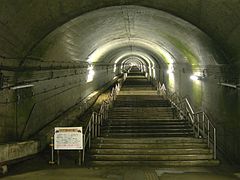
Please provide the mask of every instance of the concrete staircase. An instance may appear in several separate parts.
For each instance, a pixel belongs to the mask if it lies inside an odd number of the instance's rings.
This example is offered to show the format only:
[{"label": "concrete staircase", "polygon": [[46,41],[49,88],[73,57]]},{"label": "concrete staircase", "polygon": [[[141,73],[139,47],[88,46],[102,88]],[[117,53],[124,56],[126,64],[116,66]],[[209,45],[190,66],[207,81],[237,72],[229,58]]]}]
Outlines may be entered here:
[{"label": "concrete staircase", "polygon": [[127,79],[118,96],[113,108],[109,114],[109,119],[105,121],[102,130],[102,136],[93,140],[91,151],[90,150],[91,165],[117,165],[121,166],[130,165],[137,165],[176,166],[214,166],[219,164],[219,160],[213,160],[213,153],[207,146],[206,142],[202,139],[193,138],[194,136],[192,128],[186,120],[178,120],[174,114],[174,109],[172,109],[169,101],[161,97],[156,95],[156,91],[145,77],[143,73],[134,68],[129,74]]}]

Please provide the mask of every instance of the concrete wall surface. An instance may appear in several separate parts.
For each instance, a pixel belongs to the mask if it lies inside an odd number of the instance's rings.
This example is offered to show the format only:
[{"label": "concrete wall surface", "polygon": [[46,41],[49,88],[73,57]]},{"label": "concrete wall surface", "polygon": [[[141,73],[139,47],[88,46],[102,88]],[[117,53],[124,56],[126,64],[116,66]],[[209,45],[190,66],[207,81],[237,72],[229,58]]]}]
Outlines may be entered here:
[{"label": "concrete wall surface", "polygon": [[5,163],[5,162],[9,163],[9,161],[15,160],[21,158],[32,155],[37,154],[39,151],[39,142],[37,141],[23,141],[25,142],[20,142],[8,144],[0,144],[0,165],[6,164]]}]

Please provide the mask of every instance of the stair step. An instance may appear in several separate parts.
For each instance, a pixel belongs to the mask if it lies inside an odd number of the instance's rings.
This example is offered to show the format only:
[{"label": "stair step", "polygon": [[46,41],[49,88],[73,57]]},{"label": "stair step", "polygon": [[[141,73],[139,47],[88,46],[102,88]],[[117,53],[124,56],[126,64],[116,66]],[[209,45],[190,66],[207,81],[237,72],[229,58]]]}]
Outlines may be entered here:
[{"label": "stair step", "polygon": [[122,106],[127,107],[161,107],[159,106],[164,107],[170,107],[170,105],[166,105],[162,104],[161,105],[157,104],[142,104],[138,103],[134,104],[119,104],[115,103],[114,106],[119,107],[124,107]]},{"label": "stair step", "polygon": [[174,155],[172,154],[178,155],[199,154],[209,154],[213,152],[208,149],[198,148],[189,148],[179,149],[175,149],[171,148],[173,149],[93,149],[91,150],[91,154],[95,154],[110,155]]},{"label": "stair step", "polygon": [[[162,105],[169,105],[169,106],[171,105],[170,102],[161,102],[150,100],[152,101],[148,101],[144,100],[146,101],[115,101],[115,105],[118,104],[124,104],[129,105],[134,104],[149,105],[159,105],[160,108],[161,106]],[[144,105],[143,107],[145,107]]]},{"label": "stair step", "polygon": [[163,97],[156,95],[145,96],[137,95],[136,96],[132,95],[127,95],[129,96],[123,95],[118,95],[116,99],[116,101],[122,101],[120,102],[125,101],[158,101],[158,102],[162,101],[166,101],[167,100],[163,99]]},{"label": "stair step", "polygon": [[167,167],[186,166],[196,166],[194,167],[200,166],[198,167],[207,166],[215,166],[219,165],[219,161],[217,160],[198,160],[180,161],[139,161],[135,160],[137,161],[93,161],[92,160],[91,165],[96,166],[163,166]]},{"label": "stair step", "polygon": [[171,109],[168,107],[164,108],[166,109],[162,109],[154,110],[155,109],[150,110],[148,107],[147,110],[142,109],[138,109],[134,110],[133,109],[129,110],[116,110],[110,111],[110,113],[115,114],[119,114],[123,113],[123,112],[128,114],[131,113],[153,113],[157,114],[162,113],[160,114],[168,113],[172,113],[172,109]]},{"label": "stair step", "polygon": [[151,116],[160,116],[173,115],[173,112],[172,111],[164,112],[166,111],[162,112],[155,112],[157,111],[152,112],[148,111],[150,112],[139,111],[137,112],[133,112],[129,111],[130,112],[110,112],[109,115],[124,116],[137,116],[141,115],[146,116],[150,115]]},{"label": "stair step", "polygon": [[137,122],[135,121],[140,122],[187,122],[186,120],[182,120],[170,118],[166,119],[168,118],[157,118],[159,117],[151,118],[116,118],[118,117],[114,118],[112,118],[108,117],[110,118],[106,121],[117,121],[121,122],[119,121]]},{"label": "stair step", "polygon": [[195,135],[192,133],[177,132],[173,133],[161,133],[157,132],[159,133],[140,133],[136,134],[130,133],[115,133],[107,134],[103,134],[103,137],[192,137]]},{"label": "stair step", "polygon": [[157,95],[151,95],[147,96],[149,95],[144,96],[138,95],[127,95],[129,96],[123,95],[118,95],[116,99],[118,102],[118,100],[121,101],[146,101],[144,100],[151,101],[169,101],[165,99],[163,99],[163,97],[156,94]]},{"label": "stair step", "polygon": [[146,149],[168,149],[173,148],[177,149],[190,148],[207,148],[207,145],[204,143],[183,143],[165,144],[150,144],[152,143],[144,144],[128,144],[120,143],[122,144],[115,143],[117,144],[113,143],[109,144],[105,143],[99,143],[97,144],[92,144],[92,148],[111,149]]},{"label": "stair step", "polygon": [[116,99],[117,101],[115,102],[120,103],[138,103],[136,102],[145,103],[150,103],[165,104],[170,104],[170,101],[168,100],[162,99],[161,97],[156,99],[157,98],[153,99],[148,99],[144,96],[140,97],[140,94],[138,98],[132,98],[128,96],[124,95],[121,95],[126,97],[122,98],[124,97],[120,98],[117,97]]},{"label": "stair step", "polygon": [[130,122],[126,121],[120,121],[122,122],[116,121],[107,121],[109,122],[104,122],[104,125],[115,126],[165,126],[163,125],[168,126],[181,125],[188,126],[188,123],[184,122],[151,122],[153,121],[145,122],[140,122],[134,121],[136,122],[128,121]]},{"label": "stair step", "polygon": [[99,137],[93,140],[94,143],[100,143],[98,142],[105,143],[127,143],[125,144],[132,143],[136,144],[141,143],[147,144],[161,143],[167,144],[180,143],[189,143],[187,142],[194,143],[205,143],[206,141],[205,139],[201,139],[189,137],[178,137],[170,138],[172,137],[160,138],[113,138]]},{"label": "stair step", "polygon": [[151,90],[155,90],[156,92],[156,88],[154,87],[149,83],[147,84],[143,82],[144,83],[132,84],[130,86],[130,81],[129,83],[126,87],[126,83],[121,89],[123,91],[129,91],[142,90],[146,91]]},{"label": "stair step", "polygon": [[114,115],[116,114],[112,115],[110,113],[109,118],[110,119],[120,119],[118,118],[123,119],[155,119],[153,118],[158,119],[174,119],[174,116],[172,114],[170,115],[171,114],[167,115],[160,115],[162,116],[158,115],[150,114],[148,115],[144,114],[146,115],[141,115],[140,112],[137,116],[137,114],[135,115],[133,114],[128,116],[126,115]]},{"label": "stair step", "polygon": [[105,129],[113,129],[111,130],[115,129],[113,130],[118,129],[164,129],[175,128],[173,129],[180,128],[187,129],[191,128],[190,126],[186,125],[159,125],[154,126],[150,125],[142,124],[142,126],[140,125],[130,125],[126,124],[128,125],[112,125],[104,126],[102,127],[103,131]]},{"label": "stair step", "polygon": [[115,108],[110,111],[112,113],[120,113],[125,112],[123,113],[138,112],[142,112],[140,113],[149,112],[154,112],[152,111],[156,112],[160,112],[159,113],[167,111],[165,112],[172,112],[172,109],[169,107],[161,107],[161,110],[160,108],[154,109],[149,109],[147,106],[145,110],[145,108],[137,108],[139,109],[135,108],[127,109],[128,108],[124,109],[121,107],[118,108],[120,109]]},{"label": "stair step", "polygon": [[148,117],[156,117],[154,116],[159,117],[166,116],[173,117],[173,112],[151,112],[153,113],[149,112],[125,112],[127,113],[120,112],[118,113],[114,112],[110,112],[109,115],[111,117],[136,117],[134,116],[139,117],[139,116]]},{"label": "stair step", "polygon": [[149,116],[151,115],[147,116],[141,115],[136,116],[138,115],[134,116],[121,116],[111,115],[110,114],[109,119],[143,119],[141,118],[146,119],[155,119],[153,118],[157,119],[161,119],[159,118],[164,119],[172,119],[174,118],[173,115],[169,116]]},{"label": "stair step", "polygon": [[150,95],[157,95],[157,94],[156,90],[150,90],[146,91],[140,90],[137,90],[133,91],[121,91],[120,90],[119,95],[123,95],[127,96],[132,95],[139,95],[143,96]]},{"label": "stair step", "polygon": [[[145,107],[147,108],[147,110],[141,109],[143,108],[139,109],[133,109],[135,108],[139,108],[137,107],[128,107],[132,109],[119,109],[113,110],[108,113],[113,114],[119,114],[123,113],[126,114],[124,113],[129,114],[133,113],[135,114],[139,113],[143,114],[147,113],[146,114],[152,113],[160,115],[158,114],[164,114],[173,113],[173,110],[169,107],[162,107],[165,109],[160,109],[158,108],[157,110],[151,109],[153,110],[149,110],[149,107]],[[120,107],[118,108],[123,108],[121,107]],[[153,108],[155,108],[154,106]]]},{"label": "stair step", "polygon": [[135,103],[139,102],[146,103],[151,103],[166,104],[170,104],[170,101],[168,100],[163,99],[159,98],[155,99],[148,99],[144,96],[139,98],[140,97],[136,98],[132,98],[128,96],[125,95],[124,99],[123,97],[121,98],[117,97],[117,101],[115,102],[120,103]]},{"label": "stair step", "polygon": [[94,160],[105,160],[122,161],[134,161],[138,160],[139,161],[143,160],[156,161],[170,161],[183,160],[181,161],[188,160],[203,160],[212,159],[214,155],[210,154],[206,154],[188,155],[131,155],[102,155],[96,154],[98,155],[93,155],[90,157]]},{"label": "stair step", "polygon": [[165,128],[153,128],[149,129],[145,128],[146,129],[102,129],[103,134],[104,132],[111,133],[145,133],[150,132],[152,133],[157,132],[155,133],[160,132],[190,132],[194,131],[190,128],[183,129],[183,128],[174,129],[172,128],[167,129]]}]

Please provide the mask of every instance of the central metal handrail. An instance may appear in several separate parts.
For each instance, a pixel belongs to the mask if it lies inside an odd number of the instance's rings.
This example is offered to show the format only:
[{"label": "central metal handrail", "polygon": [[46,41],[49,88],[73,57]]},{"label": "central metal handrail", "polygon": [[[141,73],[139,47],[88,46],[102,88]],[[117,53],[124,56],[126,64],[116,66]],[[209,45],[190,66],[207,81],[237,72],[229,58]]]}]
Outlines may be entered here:
[{"label": "central metal handrail", "polygon": [[108,112],[109,110],[112,106],[114,101],[115,101],[118,94],[122,85],[126,78],[126,75],[124,75],[123,79],[119,82],[112,88],[111,92],[106,100],[104,100],[99,110],[99,112],[93,112],[84,130],[83,139],[83,144],[82,159],[82,163],[86,162],[85,161],[86,149],[89,148],[90,150],[91,146],[91,140],[96,137],[99,137],[101,133],[101,127],[103,123],[104,120],[108,119]]},{"label": "central metal handrail", "polygon": [[[213,149],[213,158],[216,159],[217,155],[217,135],[216,128],[207,115],[204,111],[196,112],[195,113],[188,99],[180,97],[176,92],[172,93],[171,93],[165,88],[161,88],[162,86],[166,87],[159,82],[157,83],[158,87],[157,88],[158,94],[162,94],[167,96],[165,97],[171,102],[171,106],[175,108],[180,119],[184,119],[184,118],[188,120],[190,125],[193,127],[194,135],[198,138],[206,139],[207,141],[208,147]],[[160,92],[163,91],[165,92]]]}]

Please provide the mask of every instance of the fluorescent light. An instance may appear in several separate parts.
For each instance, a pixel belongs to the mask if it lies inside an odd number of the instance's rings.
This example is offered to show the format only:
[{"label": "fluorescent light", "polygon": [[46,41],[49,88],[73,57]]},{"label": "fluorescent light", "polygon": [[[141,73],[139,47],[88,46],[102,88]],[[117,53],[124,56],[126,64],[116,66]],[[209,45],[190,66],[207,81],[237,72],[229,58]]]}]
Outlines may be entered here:
[{"label": "fluorescent light", "polygon": [[220,85],[232,88],[236,88],[235,89],[239,86],[237,85],[227,83],[220,83]]},{"label": "fluorescent light", "polygon": [[22,85],[11,87],[12,90],[20,89],[32,87],[35,85],[32,84],[25,84],[27,85]]}]

